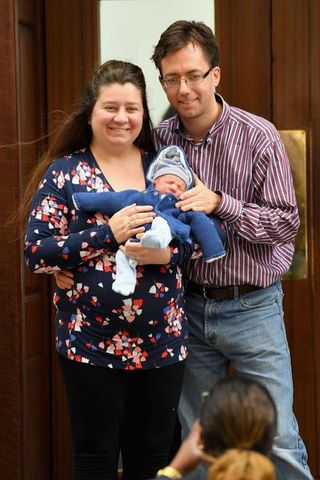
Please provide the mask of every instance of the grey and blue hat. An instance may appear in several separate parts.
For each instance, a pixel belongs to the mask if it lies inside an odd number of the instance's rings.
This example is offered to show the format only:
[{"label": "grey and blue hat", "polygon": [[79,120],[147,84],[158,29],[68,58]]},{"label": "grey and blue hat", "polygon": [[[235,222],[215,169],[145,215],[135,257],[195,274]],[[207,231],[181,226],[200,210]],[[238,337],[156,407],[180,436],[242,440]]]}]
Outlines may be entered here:
[{"label": "grey and blue hat", "polygon": [[175,175],[182,179],[186,184],[187,190],[193,186],[193,177],[192,172],[186,158],[185,152],[179,147],[175,145],[171,145],[160,150],[157,156],[150,166],[148,172],[147,176],[149,180],[153,181],[157,178],[163,175],[168,174]]}]

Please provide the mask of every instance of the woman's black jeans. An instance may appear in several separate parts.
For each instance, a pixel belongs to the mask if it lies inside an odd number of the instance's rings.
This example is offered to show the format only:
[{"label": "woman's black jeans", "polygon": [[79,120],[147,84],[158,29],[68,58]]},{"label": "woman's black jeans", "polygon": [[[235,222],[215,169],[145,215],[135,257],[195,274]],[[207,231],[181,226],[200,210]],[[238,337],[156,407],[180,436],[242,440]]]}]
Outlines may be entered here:
[{"label": "woman's black jeans", "polygon": [[184,362],[180,362],[171,366],[146,370],[125,371],[93,366],[73,361],[58,354],[61,369],[67,393],[73,442],[73,480],[116,480],[120,450],[122,455],[123,480],[144,480],[154,477],[159,469],[167,464],[177,415],[177,410],[183,378]]}]

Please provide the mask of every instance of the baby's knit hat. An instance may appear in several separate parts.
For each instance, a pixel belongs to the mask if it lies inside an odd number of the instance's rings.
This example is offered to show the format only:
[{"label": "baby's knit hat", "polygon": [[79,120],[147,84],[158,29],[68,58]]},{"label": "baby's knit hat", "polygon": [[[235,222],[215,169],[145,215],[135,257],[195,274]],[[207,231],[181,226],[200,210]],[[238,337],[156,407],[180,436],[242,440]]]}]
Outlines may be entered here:
[{"label": "baby's knit hat", "polygon": [[163,175],[168,174],[175,175],[182,179],[185,183],[188,189],[192,182],[192,178],[189,170],[186,166],[185,160],[181,158],[183,152],[177,146],[173,146],[163,150],[157,160],[155,168],[153,172],[153,180]]}]

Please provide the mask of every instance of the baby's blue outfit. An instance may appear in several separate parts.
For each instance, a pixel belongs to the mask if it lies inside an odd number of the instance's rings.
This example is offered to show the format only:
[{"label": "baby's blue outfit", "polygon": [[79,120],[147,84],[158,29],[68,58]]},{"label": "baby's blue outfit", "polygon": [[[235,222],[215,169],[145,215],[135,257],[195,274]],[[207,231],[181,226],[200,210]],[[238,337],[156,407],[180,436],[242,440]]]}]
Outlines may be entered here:
[{"label": "baby's blue outfit", "polygon": [[[225,256],[224,242],[226,237],[225,227],[222,221],[216,216],[208,216],[202,212],[189,211],[185,212],[174,206],[179,200],[173,193],[163,194],[154,188],[153,184],[149,184],[146,190],[142,191],[130,189],[118,192],[78,192],[73,195],[73,201],[77,210],[83,209],[87,211],[98,211],[106,215],[111,216],[123,208],[134,203],[138,205],[152,205],[155,213],[166,221],[171,231],[171,239],[162,244],[162,248],[166,248],[172,238],[181,242],[191,242],[191,236],[200,246],[205,262],[211,262]],[[181,161],[190,179],[187,184],[188,189],[194,185],[192,173],[185,156],[185,152],[179,146],[171,146],[161,149],[149,168],[146,177],[148,183],[152,182],[157,168],[157,161],[161,162],[162,174],[169,173],[170,164],[173,155],[179,156],[181,169]],[[146,232],[152,228],[152,222],[145,225]],[[168,168],[163,169],[164,162],[168,157]],[[161,237],[161,231],[157,230],[156,235]],[[131,263],[131,268],[135,269],[135,265]],[[129,293],[134,291],[135,284],[134,280],[133,290]],[[172,174],[177,174],[173,169]],[[148,246],[142,239],[142,243]]]}]

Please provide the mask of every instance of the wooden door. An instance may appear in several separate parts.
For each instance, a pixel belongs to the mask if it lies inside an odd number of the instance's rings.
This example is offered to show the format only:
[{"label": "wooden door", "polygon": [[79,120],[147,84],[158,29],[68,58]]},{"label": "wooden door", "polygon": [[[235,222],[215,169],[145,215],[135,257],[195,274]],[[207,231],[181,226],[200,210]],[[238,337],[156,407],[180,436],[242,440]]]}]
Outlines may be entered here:
[{"label": "wooden door", "polygon": [[68,110],[84,83],[87,74],[98,61],[97,1],[75,0],[18,0],[11,2],[0,0],[0,88],[1,98],[0,121],[0,200],[1,204],[0,219],[1,248],[0,253],[0,334],[1,338],[0,365],[0,478],[7,480],[70,480],[70,437],[63,388],[56,368],[50,286],[48,276],[31,274],[24,269],[22,231],[18,223],[6,225],[9,217],[19,206],[28,175],[46,147],[46,141],[25,144],[42,136],[47,130],[48,113],[55,109]]},{"label": "wooden door", "polygon": [[319,180],[320,176],[319,152],[320,148],[320,29],[320,8],[318,0],[215,0],[216,14],[216,30],[221,49],[222,78],[220,91],[229,103],[262,116],[272,121],[279,130],[305,130],[307,140],[307,274],[305,278],[288,279],[283,282],[285,297],[284,303],[286,328],[292,359],[295,394],[295,410],[302,436],[307,446],[311,468],[315,477],[320,477],[319,453],[320,449],[320,361],[320,327],[319,322],[320,300],[320,255],[319,245],[320,211],[318,207],[320,200]]},{"label": "wooden door", "polygon": [[[7,435],[0,447],[5,449],[1,469],[2,478],[11,479],[39,480],[50,478],[51,466],[51,448],[50,441],[51,423],[50,390],[51,386],[50,359],[50,321],[47,297],[47,280],[31,274],[25,270],[22,254],[23,240],[19,224],[3,229],[4,238],[1,263],[4,269],[1,279],[1,330],[7,355],[1,365],[1,375],[7,375],[9,380],[6,384],[4,417],[2,423],[2,431]],[[18,207],[28,175],[39,157],[41,146],[28,145],[22,143],[39,137],[45,132],[45,96],[44,79],[45,67],[43,59],[42,9],[40,1],[30,2],[26,0],[20,0],[16,2],[2,2],[1,11],[2,31],[6,37],[1,45],[8,46],[9,59],[1,57],[1,72],[6,72],[5,79],[7,83],[1,93],[2,103],[8,111],[8,116],[1,115],[1,132],[4,128],[8,136],[2,136],[1,143],[15,145],[2,150],[2,164],[1,187],[2,205],[7,207],[6,220]]]},{"label": "wooden door", "polygon": [[[23,479],[28,480],[41,480],[51,477],[51,338],[50,306],[48,300],[49,280],[47,276],[33,274],[27,270],[22,259],[21,273],[22,289],[22,339],[23,419],[23,458]],[[18,0],[17,5],[17,81],[18,119],[18,142],[30,142],[43,136],[46,131],[45,100],[45,73],[43,33],[43,17],[42,2],[38,1],[32,2],[25,0]],[[42,141],[35,144],[27,145],[22,144],[19,149],[19,189],[22,194],[30,173],[38,161],[43,150],[47,146]]]}]

